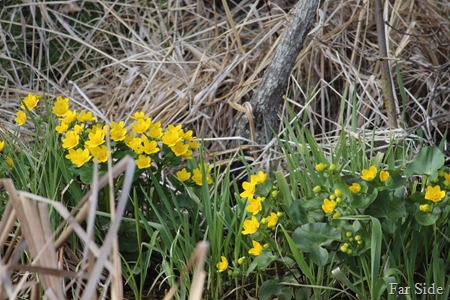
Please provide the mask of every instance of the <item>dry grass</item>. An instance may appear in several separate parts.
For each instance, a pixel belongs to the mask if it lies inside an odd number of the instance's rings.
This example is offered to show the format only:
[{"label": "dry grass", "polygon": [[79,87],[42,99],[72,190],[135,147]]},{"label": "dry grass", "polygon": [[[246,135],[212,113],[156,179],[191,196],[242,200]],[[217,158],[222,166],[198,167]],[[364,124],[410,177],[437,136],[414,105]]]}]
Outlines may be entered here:
[{"label": "dry grass", "polygon": [[[290,1],[274,1],[286,4],[284,8],[261,1],[244,0],[225,8],[220,1],[85,1],[66,4],[35,1],[25,5],[20,1],[6,0],[0,11],[0,137],[10,133],[15,129],[13,114],[19,105],[19,99],[30,92],[45,93],[51,96],[65,95],[79,106],[93,111],[106,121],[128,118],[133,111],[142,110],[164,124],[180,123],[193,129],[197,135],[206,138],[209,151],[230,156],[238,149],[227,149],[228,141],[241,138],[230,136],[236,115],[250,98],[271,58],[286,19]],[[308,127],[326,149],[342,129],[351,133],[352,98],[356,99],[358,132],[375,129],[377,139],[384,142],[390,135],[384,110],[380,79],[380,65],[373,5],[368,0],[337,1],[326,0],[318,12],[317,24],[300,53],[287,90],[287,102],[298,113],[305,112],[309,115]],[[404,139],[422,128],[426,142],[438,143],[450,125],[449,8],[447,1],[391,0],[384,10],[388,23],[386,27],[390,54],[389,59],[394,77],[398,110],[404,113],[404,127],[393,132]],[[31,289],[36,285],[24,268],[14,280],[23,286],[13,286],[5,272],[0,272],[0,282],[8,293],[18,289]],[[21,222],[22,230],[6,231],[15,234],[7,259],[17,259],[24,249],[20,247],[21,236],[26,237],[26,223]],[[33,205],[45,214],[49,202],[36,197],[31,200],[22,200],[26,195],[19,192],[20,201]],[[42,281],[56,296],[62,292],[60,282]],[[36,218],[44,240],[49,241],[48,224]],[[405,95],[403,101],[396,71],[396,65],[402,77]],[[33,246],[53,253],[55,249],[41,241]],[[15,218],[12,213],[0,228],[12,228]],[[0,230],[0,248],[12,237]],[[49,262],[39,266],[55,269],[58,260],[52,257]],[[255,162],[265,162],[266,155],[247,158]],[[273,142],[260,148],[263,153],[271,149]],[[281,107],[280,116],[287,116],[287,107]],[[0,271],[9,262],[0,259]],[[93,242],[88,249],[100,249]],[[33,257],[46,256],[32,251]],[[342,102],[344,114],[338,113]],[[80,285],[83,278],[75,277]],[[104,278],[105,285],[112,283]]]},{"label": "dry grass", "polygon": [[[10,0],[0,13],[0,24],[2,49],[1,91],[2,114],[6,122],[10,124],[13,103],[30,91],[44,92],[54,96],[62,94],[69,97],[79,105],[94,111],[107,120],[126,118],[131,112],[143,110],[164,124],[181,123],[194,129],[199,136],[216,140],[209,146],[215,150],[226,150],[226,141],[220,138],[229,137],[237,110],[233,108],[246,102],[257,87],[259,79],[270,60],[287,15],[275,5],[258,5],[253,1],[239,1],[239,5],[230,5],[228,15],[220,0],[200,2],[176,0],[162,3],[156,1],[115,3],[103,1],[85,1],[83,6],[54,4],[22,5]],[[379,71],[380,67],[373,9],[369,1],[341,1],[325,1],[318,14],[317,25],[300,54],[287,91],[289,102],[299,110],[304,109],[310,114],[310,128],[319,134],[340,130],[343,123],[346,128],[350,121],[351,104],[343,116],[337,114],[342,98],[349,100],[354,93],[358,101],[358,127],[369,128],[386,127],[386,118],[383,111]],[[449,64],[448,39],[449,33],[448,6],[441,1],[411,1],[392,1],[384,8],[389,24],[387,28],[389,38],[390,60],[394,77],[396,62],[403,77],[407,100],[398,111],[405,111],[407,118],[406,128],[422,127],[430,140],[437,139],[449,125]],[[397,96],[400,107],[402,101],[397,87]],[[350,89],[344,94],[346,83]]]}]

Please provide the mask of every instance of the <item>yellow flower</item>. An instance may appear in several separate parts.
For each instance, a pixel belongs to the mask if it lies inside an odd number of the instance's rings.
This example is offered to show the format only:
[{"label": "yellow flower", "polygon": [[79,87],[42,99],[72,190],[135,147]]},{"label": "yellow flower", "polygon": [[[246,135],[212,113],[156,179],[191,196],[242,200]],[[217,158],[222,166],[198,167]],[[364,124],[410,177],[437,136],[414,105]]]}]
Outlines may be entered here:
[{"label": "yellow flower", "polygon": [[2,152],[4,148],[5,144],[5,142],[4,141],[0,141],[0,152]]},{"label": "yellow flower", "polygon": [[444,172],[444,177],[446,181],[450,183],[450,172],[448,173]]},{"label": "yellow flower", "polygon": [[183,168],[183,169],[177,172],[176,173],[178,179],[183,182],[184,181],[188,180],[191,176],[191,173],[189,172],[187,172],[186,168]]},{"label": "yellow flower", "polygon": [[200,147],[199,143],[195,140],[189,140],[188,143],[190,149],[195,150],[200,148]]},{"label": "yellow flower", "polygon": [[246,209],[247,211],[248,212],[253,214],[254,215],[258,214],[262,209],[261,197],[257,197],[256,199],[251,198],[247,199],[249,200],[249,203]]},{"label": "yellow flower", "polygon": [[5,160],[8,166],[8,170],[12,170],[14,166],[14,164],[13,160],[10,156],[6,156]]},{"label": "yellow flower", "polygon": [[17,122],[18,126],[21,126],[26,122],[27,118],[27,117],[24,111],[18,111],[16,114],[17,117],[16,117],[15,121]]},{"label": "yellow flower", "polygon": [[221,262],[220,262],[216,264],[216,268],[217,268],[219,273],[222,272],[224,272],[228,267],[228,261],[226,257],[225,256],[221,256]]},{"label": "yellow flower", "polygon": [[87,122],[91,122],[96,121],[96,117],[94,117],[91,111],[87,112],[84,110],[83,109],[77,117],[77,120],[82,123]]},{"label": "yellow flower", "polygon": [[132,117],[131,115],[131,119],[136,120],[144,119],[145,117],[145,116],[144,112],[136,112]]},{"label": "yellow flower", "polygon": [[431,212],[431,206],[428,204],[423,204],[425,205],[420,205],[419,208],[420,211],[425,212]]},{"label": "yellow flower", "polygon": [[323,211],[327,214],[332,213],[336,206],[336,202],[332,200],[326,199],[325,198],[322,207]]},{"label": "yellow flower", "polygon": [[385,182],[389,179],[390,175],[388,171],[381,170],[379,175],[381,182]]},{"label": "yellow flower", "polygon": [[124,127],[124,121],[120,121],[119,123],[113,121],[111,126],[110,135],[112,140],[117,142],[125,139],[127,133],[127,129],[125,128]]},{"label": "yellow flower", "polygon": [[162,127],[161,126],[161,122],[157,122],[155,123],[151,123],[149,127],[148,132],[149,136],[152,138],[158,139],[162,137],[163,133]]},{"label": "yellow flower", "polygon": [[193,131],[191,130],[186,131],[188,132],[181,131],[180,136],[182,138],[187,141],[191,140],[193,137]]},{"label": "yellow flower", "polygon": [[108,153],[107,148],[104,144],[103,146],[91,148],[89,150],[93,157],[97,158],[98,162],[101,163],[106,162],[108,159]]},{"label": "yellow flower", "polygon": [[72,149],[69,149],[69,153],[66,156],[67,159],[72,160],[70,161],[78,167],[80,167],[82,166],[92,158],[88,149],[82,149],[80,148],[76,150]]},{"label": "yellow flower", "polygon": [[73,131],[77,133],[78,134],[79,134],[83,131],[84,127],[84,124],[78,125],[80,124],[76,124],[73,128]]},{"label": "yellow flower", "polygon": [[361,185],[357,183],[353,183],[349,188],[349,190],[353,193],[359,193],[361,190]]},{"label": "yellow flower", "polygon": [[59,117],[62,117],[68,112],[69,108],[69,103],[68,105],[69,99],[67,98],[63,98],[60,96],[58,96],[53,106],[52,113],[53,111],[53,114]]},{"label": "yellow flower", "polygon": [[184,143],[180,141],[175,144],[175,145],[170,147],[170,148],[175,155],[178,156],[185,154],[188,150],[188,144],[184,144]]},{"label": "yellow flower", "polygon": [[142,145],[142,139],[137,137],[134,137],[131,141],[127,142],[129,143],[128,145],[134,152],[138,154],[142,154],[143,150]]},{"label": "yellow flower", "polygon": [[136,164],[139,169],[149,168],[151,164],[151,158],[149,156],[143,155],[139,155],[138,159],[136,160]]},{"label": "yellow flower", "polygon": [[96,130],[95,132],[91,132],[88,136],[89,138],[85,143],[85,147],[86,145],[89,149],[97,147],[101,145],[105,142],[105,135],[103,131],[104,130]]},{"label": "yellow flower", "polygon": [[158,147],[158,143],[155,141],[149,141],[148,139],[144,139],[142,150],[148,155],[156,153],[160,150]]},{"label": "yellow flower", "polygon": [[60,119],[60,121],[64,123],[69,124],[73,122],[77,119],[77,115],[76,110],[70,111],[71,110],[67,111],[63,118]]},{"label": "yellow flower", "polygon": [[[108,125],[101,126],[103,125],[101,124],[96,124],[87,129],[87,132],[90,133],[94,133],[101,132],[106,135],[106,133]],[[84,128],[84,124],[80,124],[82,125],[74,125],[77,126],[82,126],[80,127]]]},{"label": "yellow flower", "polygon": [[263,183],[266,180],[267,176],[268,175],[261,171],[258,171],[260,172],[256,175],[251,175],[251,182],[254,182],[255,185]]},{"label": "yellow flower", "polygon": [[243,229],[242,234],[245,235],[251,234],[255,233],[258,229],[260,225],[256,218],[253,215],[251,219],[252,220],[245,220],[243,224]]},{"label": "yellow flower", "polygon": [[271,212],[270,216],[266,217],[265,219],[267,222],[267,226],[268,228],[272,228],[275,227],[278,221],[278,215],[276,213],[272,212]]},{"label": "yellow flower", "polygon": [[445,197],[446,193],[445,191],[441,191],[440,186],[438,185],[434,187],[429,186],[425,194],[425,199],[428,200],[435,202],[439,202],[440,201]]},{"label": "yellow flower", "polygon": [[377,168],[375,166],[371,166],[368,170],[366,169],[364,169],[360,172],[362,173],[361,177],[362,179],[368,181],[372,181],[375,177],[376,179],[377,172]]},{"label": "yellow flower", "polygon": [[[197,185],[202,186],[203,180],[202,182],[203,178],[202,173],[200,169],[198,168],[197,168],[193,170],[193,174],[192,179]],[[206,176],[207,175],[206,179],[208,184],[211,184],[212,182],[212,180],[209,174],[208,175],[209,171],[207,173],[205,169]]]},{"label": "yellow flower", "polygon": [[62,147],[65,149],[72,149],[78,145],[79,141],[79,135],[74,131],[68,131],[65,136],[66,137],[62,139],[63,145],[62,143]]},{"label": "yellow flower", "polygon": [[41,96],[36,95],[32,94],[28,94],[23,100],[23,104],[21,105],[21,109],[25,110],[25,105],[29,111],[35,108],[38,103]]},{"label": "yellow flower", "polygon": [[57,133],[62,134],[67,131],[69,127],[67,123],[61,122],[55,129]]},{"label": "yellow flower", "polygon": [[327,166],[328,165],[324,163],[320,163],[315,165],[315,169],[317,172],[321,172],[325,170]]},{"label": "yellow flower", "polygon": [[188,150],[188,151],[185,152],[187,153],[182,154],[183,157],[187,159],[192,159],[192,154],[193,154],[192,150]]},{"label": "yellow flower", "polygon": [[170,147],[174,146],[175,144],[181,140],[180,134],[181,130],[182,132],[181,125],[176,126],[176,127],[172,125],[169,125],[168,128],[164,134],[163,133],[162,140],[163,144],[164,144]]},{"label": "yellow flower", "polygon": [[151,119],[149,118],[146,118],[142,119],[138,119],[137,122],[136,122],[132,124],[132,131],[138,134],[143,134],[149,127],[151,123]]},{"label": "yellow flower", "polygon": [[244,190],[240,195],[241,198],[246,198],[251,199],[255,196],[254,195],[256,187],[255,183],[251,181],[252,182],[244,182],[243,181],[242,186]]},{"label": "yellow flower", "polygon": [[252,240],[253,248],[251,248],[248,252],[250,255],[257,256],[261,253],[263,248],[262,247],[260,243],[256,241]]}]

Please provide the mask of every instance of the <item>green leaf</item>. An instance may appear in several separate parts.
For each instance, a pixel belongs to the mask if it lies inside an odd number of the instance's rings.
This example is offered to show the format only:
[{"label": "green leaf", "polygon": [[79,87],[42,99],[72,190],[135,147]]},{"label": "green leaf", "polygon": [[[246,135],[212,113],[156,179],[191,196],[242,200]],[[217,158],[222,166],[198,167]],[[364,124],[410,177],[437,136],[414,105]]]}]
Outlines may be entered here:
[{"label": "green leaf", "polygon": [[259,290],[259,291],[258,295],[260,300],[263,300],[272,299],[272,296],[276,296],[281,300],[289,300],[293,298],[293,293],[292,289],[287,286],[279,284],[282,280],[277,278],[275,279],[268,280],[263,282]]},{"label": "green leaf", "polygon": [[414,161],[409,164],[406,168],[405,173],[408,177],[415,174],[420,175],[428,175],[432,181],[436,180],[438,176],[438,170],[444,165],[445,161],[445,157],[443,153],[436,147],[432,146],[433,147],[426,147],[421,149],[417,155]]},{"label": "green leaf", "polygon": [[441,209],[437,207],[435,208],[434,208],[432,212],[423,212],[418,210],[416,214],[415,213],[415,218],[418,223],[424,226],[429,226],[435,224],[439,217],[441,212]]},{"label": "green leaf", "polygon": [[378,190],[376,189],[375,188],[371,194],[364,194],[360,193],[356,194],[353,195],[353,200],[351,204],[352,207],[355,208],[365,208],[369,206],[377,197],[378,193]]},{"label": "green leaf", "polygon": [[276,255],[275,257],[271,252],[262,252],[261,254],[256,257],[254,261],[255,261],[257,265],[261,270],[265,270],[269,265],[277,259]]},{"label": "green leaf", "polygon": [[292,237],[297,247],[302,251],[310,253],[312,259],[315,264],[321,266],[325,265],[328,259],[328,251],[324,248],[322,246],[330,245],[333,241],[341,239],[341,234],[339,230],[333,227],[326,223],[316,223],[312,224],[310,223],[296,229],[293,234]]}]

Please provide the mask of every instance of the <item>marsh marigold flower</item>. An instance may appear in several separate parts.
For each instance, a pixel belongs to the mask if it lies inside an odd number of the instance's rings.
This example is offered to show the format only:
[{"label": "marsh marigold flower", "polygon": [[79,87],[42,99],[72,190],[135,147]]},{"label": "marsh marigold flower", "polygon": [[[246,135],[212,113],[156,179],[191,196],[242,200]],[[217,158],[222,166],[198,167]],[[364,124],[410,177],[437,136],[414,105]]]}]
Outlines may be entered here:
[{"label": "marsh marigold flower", "polygon": [[256,241],[252,240],[253,249],[252,247],[248,252],[250,255],[257,256],[261,253],[263,249],[260,243]]},{"label": "marsh marigold flower", "polygon": [[60,121],[64,123],[69,124],[77,120],[77,115],[76,110],[70,111],[71,110],[67,111],[63,118],[60,119]]},{"label": "marsh marigold flower", "polygon": [[145,118],[143,119],[138,119],[137,122],[132,124],[132,131],[138,134],[143,134],[149,127],[151,123],[151,119],[149,118]]},{"label": "marsh marigold flower", "polygon": [[140,111],[142,112],[135,112],[135,113],[132,117],[131,115],[131,119],[136,120],[144,119],[145,117],[145,116],[144,112]]},{"label": "marsh marigold flower", "polygon": [[116,142],[121,141],[122,141],[126,138],[127,130],[128,129],[124,128],[124,121],[116,122],[113,121],[111,126],[110,133],[111,139]]},{"label": "marsh marigold flower", "polygon": [[53,106],[52,110],[53,114],[59,117],[62,117],[68,112],[69,108],[69,103],[68,105],[69,99],[67,98],[63,98],[60,96],[58,96]]},{"label": "marsh marigold flower", "polygon": [[28,109],[29,110],[33,110],[37,105],[41,96],[36,95],[32,94],[28,94],[23,100],[23,104],[21,105],[21,109],[25,110],[25,105]]},{"label": "marsh marigold flower", "polygon": [[79,143],[79,134],[78,134],[74,131],[68,131],[66,134],[65,138],[62,139],[63,144],[62,145],[63,148],[66,149],[72,149],[78,145]]},{"label": "marsh marigold flower", "polygon": [[361,190],[361,185],[358,183],[353,183],[350,187],[349,185],[349,189],[352,193],[356,193],[355,194],[360,192]]},{"label": "marsh marigold flower", "polygon": [[158,139],[162,137],[163,133],[162,126],[161,127],[161,122],[157,122],[155,123],[151,123],[148,129],[148,135],[152,138]]},{"label": "marsh marigold flower", "polygon": [[367,169],[363,169],[361,172],[362,175],[361,176],[362,179],[368,181],[372,181],[375,177],[376,179],[377,172],[377,168],[375,166],[371,166],[367,171]]},{"label": "marsh marigold flower", "polygon": [[249,181],[254,182],[255,186],[256,185],[260,184],[266,181],[267,176],[268,175],[261,171],[258,171],[260,172],[256,175],[252,175],[250,176],[251,180]]},{"label": "marsh marigold flower", "polygon": [[4,149],[5,143],[4,141],[0,141],[0,151],[1,153]]},{"label": "marsh marigold flower", "polygon": [[78,167],[78,168],[82,166],[89,161],[92,157],[88,149],[82,149],[80,148],[75,150],[73,149],[69,149],[69,153],[66,156],[67,159],[72,160],[70,161]]},{"label": "marsh marigold flower", "polygon": [[68,129],[69,127],[67,123],[62,122],[57,126],[55,128],[56,132],[60,134],[61,134],[65,133]]},{"label": "marsh marigold flower", "polygon": [[[198,168],[197,168],[193,170],[193,174],[192,179],[197,185],[202,186],[203,182],[203,178],[201,170]],[[207,171],[206,169],[205,172],[207,177],[206,178],[207,184],[212,184],[212,180],[209,174],[209,167]]]},{"label": "marsh marigold flower", "polygon": [[435,202],[439,202],[440,201],[445,197],[446,193],[445,191],[441,191],[440,186],[438,185],[434,187],[429,186],[425,194],[425,199],[428,200]]},{"label": "marsh marigold flower", "polygon": [[107,148],[104,144],[103,146],[91,148],[89,150],[93,157],[97,158],[98,162],[101,163],[106,162],[108,158],[108,153]]},{"label": "marsh marigold flower", "polygon": [[381,182],[385,182],[389,179],[390,175],[388,171],[381,170],[383,171],[380,171],[379,177]]},{"label": "marsh marigold flower", "polygon": [[241,198],[245,198],[252,199],[254,196],[254,192],[255,194],[256,187],[255,183],[251,181],[252,182],[244,182],[242,183],[242,187],[244,190],[240,195]]},{"label": "marsh marigold flower", "polygon": [[27,117],[24,111],[19,111],[16,113],[16,117],[15,121],[17,122],[18,126],[21,126],[26,122],[27,118]]},{"label": "marsh marigold flower", "polygon": [[149,156],[143,155],[139,155],[138,159],[135,161],[138,168],[140,169],[149,168],[151,164],[151,158]]},{"label": "marsh marigold flower", "polygon": [[184,143],[180,141],[175,144],[176,145],[169,147],[176,156],[180,156],[184,154],[188,151],[189,147],[188,144],[184,144]]},{"label": "marsh marigold flower", "polygon": [[162,139],[163,144],[164,144],[170,147],[174,146],[175,144],[181,140],[180,133],[182,129],[180,125],[177,126],[169,125],[167,130],[166,131],[163,135],[161,141]]},{"label": "marsh marigold flower", "polygon": [[251,234],[255,233],[258,229],[260,225],[257,219],[253,216],[252,217],[250,220],[245,220],[243,224],[243,229],[242,234],[245,235]]},{"label": "marsh marigold flower", "polygon": [[258,197],[255,199],[250,198],[248,199],[249,203],[246,209],[247,211],[248,212],[253,214],[254,215],[258,214],[262,209],[262,198],[260,197]]},{"label": "marsh marigold flower", "polygon": [[101,145],[105,142],[105,135],[103,131],[104,130],[97,130],[94,132],[92,132],[88,134],[89,139],[85,142],[85,146],[86,146],[89,148],[93,148],[97,147]]},{"label": "marsh marigold flower", "polygon": [[265,220],[267,222],[267,226],[268,228],[272,228],[275,227],[278,221],[278,215],[276,213],[272,212],[271,211],[270,216],[266,217]]},{"label": "marsh marigold flower", "polygon": [[187,172],[186,168],[183,168],[183,169],[177,172],[176,171],[177,178],[181,181],[185,181],[189,179],[190,179],[191,175],[191,173],[189,172]]},{"label": "marsh marigold flower", "polygon": [[144,152],[149,155],[159,152],[160,148],[159,150],[158,143],[155,141],[149,141],[148,139],[144,139],[142,148],[143,152]]},{"label": "marsh marigold flower", "polygon": [[224,271],[227,270],[228,266],[228,261],[226,257],[225,256],[221,256],[221,260],[220,262],[216,264],[216,268],[217,268],[219,273]]},{"label": "marsh marigold flower", "polygon": [[325,198],[322,206],[322,210],[327,214],[332,213],[334,210],[336,206],[336,202],[332,200],[326,199]]},{"label": "marsh marigold flower", "polygon": [[93,115],[91,111],[87,112],[84,110],[82,110],[77,116],[77,117],[78,122],[84,123],[85,122],[91,122],[96,121],[96,117],[94,116]]}]

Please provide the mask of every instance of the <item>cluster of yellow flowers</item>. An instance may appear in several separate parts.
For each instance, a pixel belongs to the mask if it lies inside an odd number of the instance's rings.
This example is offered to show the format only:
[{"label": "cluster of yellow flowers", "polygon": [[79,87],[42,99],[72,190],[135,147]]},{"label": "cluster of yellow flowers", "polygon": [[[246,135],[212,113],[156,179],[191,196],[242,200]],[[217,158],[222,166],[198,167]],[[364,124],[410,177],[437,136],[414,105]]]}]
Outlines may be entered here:
[{"label": "cluster of yellow flowers", "polygon": [[[145,169],[150,168],[153,159],[156,159],[160,153],[162,148],[165,146],[177,157],[192,158],[192,151],[199,148],[199,143],[194,139],[192,130],[184,131],[181,125],[175,126],[170,124],[164,133],[160,122],[153,122],[151,118],[145,115],[144,112],[137,112],[131,117],[134,121],[131,125],[131,131],[125,127],[124,121],[117,122],[113,121],[110,126],[97,122],[97,118],[90,112],[82,111],[78,113],[69,109],[69,98],[57,97],[52,110],[53,114],[59,118],[59,123],[55,130],[62,135],[62,147],[68,151],[66,158],[78,167],[82,166],[93,158],[97,158],[99,163],[105,163],[108,159],[108,151],[105,142],[106,135],[108,130],[115,150],[122,149],[125,144],[127,149],[132,151],[136,158],[136,164],[139,169]],[[193,181],[197,182],[201,177],[194,171]],[[186,173],[180,173],[179,180],[187,180]],[[210,184],[210,177],[208,181]]]},{"label": "cluster of yellow flowers", "polygon": [[[243,191],[240,195],[241,198],[247,198],[247,203],[246,210],[251,216],[251,218],[244,220],[243,225],[242,235],[251,235],[257,232],[260,228],[262,223],[265,227],[265,228],[272,229],[277,225],[279,219],[282,215],[281,211],[277,213],[272,211],[265,217],[262,216],[263,206],[262,204],[266,197],[258,196],[254,197],[257,192],[257,186],[265,182],[267,178],[267,174],[259,170],[259,174],[251,175],[249,182],[245,181],[242,185]],[[248,254],[256,257],[262,253],[263,249],[269,249],[269,244],[261,245],[260,241],[252,239],[252,248],[248,249]],[[219,272],[225,271],[228,267],[228,261],[225,256],[221,256],[221,261],[216,266]],[[238,259],[238,264],[241,265],[246,260],[245,256]],[[273,191],[272,193],[277,193],[277,191]]]},{"label": "cluster of yellow flowers", "polygon": [[[342,216],[342,212],[335,208],[344,206],[345,199],[343,197],[343,192],[339,189],[335,189],[334,192],[327,197],[323,201],[322,210],[327,214],[333,214],[332,217],[334,218],[338,218]],[[372,166],[368,169],[363,169],[361,172],[361,178],[365,181],[374,181],[378,176],[380,184],[384,184],[389,180],[390,176],[389,172],[383,170],[379,172],[375,166]],[[325,171],[328,167],[328,171],[334,171],[337,167],[333,164],[328,165],[323,163],[320,163],[315,166],[316,171],[321,172]],[[361,192],[361,186],[358,182],[354,182],[348,187],[352,194],[357,194]],[[321,186],[317,186],[312,190],[317,194],[321,192]]]},{"label": "cluster of yellow flowers", "polygon": [[16,117],[15,120],[19,127],[26,123],[27,117],[26,110],[32,111],[38,104],[41,97],[41,96],[33,94],[29,94],[22,100],[23,104],[20,106],[21,110],[20,110],[16,113]]}]

